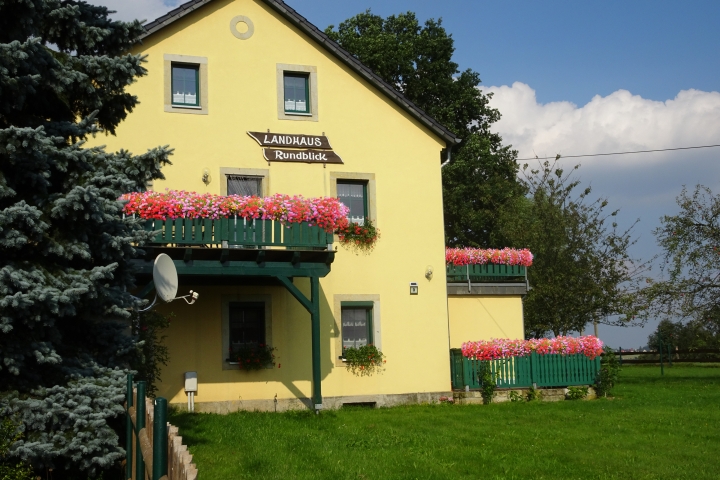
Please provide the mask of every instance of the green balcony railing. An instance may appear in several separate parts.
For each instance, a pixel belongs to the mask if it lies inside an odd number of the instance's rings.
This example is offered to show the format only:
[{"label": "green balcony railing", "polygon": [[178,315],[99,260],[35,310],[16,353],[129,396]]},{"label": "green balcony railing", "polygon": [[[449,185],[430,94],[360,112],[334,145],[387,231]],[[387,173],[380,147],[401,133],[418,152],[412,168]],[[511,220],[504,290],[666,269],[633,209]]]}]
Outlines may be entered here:
[{"label": "green balcony railing", "polygon": [[145,225],[145,230],[158,232],[152,243],[181,246],[234,246],[250,248],[265,247],[280,247],[313,250],[317,249],[330,250],[333,242],[333,234],[328,232],[317,226],[312,226],[305,222],[284,225],[275,220],[258,220],[239,218],[223,218],[217,219],[204,218],[184,219],[148,220]]},{"label": "green balcony railing", "polygon": [[479,265],[475,264],[473,265],[465,265],[461,266],[447,265],[447,280],[449,283],[466,282],[487,282],[498,281],[525,280],[527,268],[526,266],[509,265],[485,264]]},{"label": "green balcony railing", "polygon": [[[493,372],[497,373],[497,387],[502,388],[526,388],[535,385],[539,387],[565,387],[575,385],[590,385],[595,383],[597,375],[600,369],[600,357],[591,360],[583,354],[567,355],[553,354],[541,355],[533,352],[529,356],[508,358],[489,361]],[[452,389],[463,389],[466,385],[473,389],[482,388],[479,379],[480,369],[483,361],[470,359],[463,356],[460,349],[450,349]]]}]

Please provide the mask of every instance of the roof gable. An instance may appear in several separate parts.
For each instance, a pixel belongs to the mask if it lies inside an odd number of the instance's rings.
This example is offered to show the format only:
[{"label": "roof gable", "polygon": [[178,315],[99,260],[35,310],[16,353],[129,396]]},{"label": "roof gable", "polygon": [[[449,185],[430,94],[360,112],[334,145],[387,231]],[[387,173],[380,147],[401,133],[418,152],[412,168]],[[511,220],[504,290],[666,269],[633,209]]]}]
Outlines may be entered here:
[{"label": "roof gable", "polygon": [[[338,44],[332,40],[323,32],[290,7],[280,0],[261,0],[267,5],[277,12],[302,32],[307,35],[319,44],[326,50],[379,90],[387,97],[445,141],[449,146],[458,143],[460,139],[436,120],[406,98]],[[214,0],[190,0],[163,16],[144,25],[146,32],[141,38],[145,38],[161,30],[169,25],[209,3]]]}]

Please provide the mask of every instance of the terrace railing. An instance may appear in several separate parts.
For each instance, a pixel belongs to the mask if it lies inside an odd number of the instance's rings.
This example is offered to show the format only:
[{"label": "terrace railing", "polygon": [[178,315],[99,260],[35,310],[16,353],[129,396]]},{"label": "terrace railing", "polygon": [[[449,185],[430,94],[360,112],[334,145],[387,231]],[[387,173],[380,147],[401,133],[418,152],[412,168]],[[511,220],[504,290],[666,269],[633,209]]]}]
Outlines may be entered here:
[{"label": "terrace railing", "polygon": [[518,280],[525,281],[527,269],[525,266],[511,265],[485,264],[472,264],[459,266],[451,265],[447,265],[447,281],[450,283],[468,282],[479,283],[484,282],[503,281]]},{"label": "terrace railing", "polygon": [[525,388],[533,386],[542,387],[565,387],[575,385],[590,385],[595,383],[597,375],[600,369],[600,357],[591,360],[583,354],[567,355],[553,354],[541,355],[533,352],[529,356],[508,358],[488,361],[473,360],[463,356],[460,349],[450,349],[452,389],[461,389],[467,386],[471,389],[478,389],[482,387],[479,378],[482,363],[489,362],[493,373],[497,373],[497,387],[502,388]]},{"label": "terrace railing", "polygon": [[145,224],[145,230],[158,232],[152,243],[182,246],[212,246],[225,247],[234,246],[250,248],[265,247],[278,247],[313,250],[332,250],[333,235],[317,226],[311,226],[307,222],[286,224],[271,220],[259,220],[240,218],[222,218],[218,219],[202,218],[188,218],[186,219],[149,220]]}]

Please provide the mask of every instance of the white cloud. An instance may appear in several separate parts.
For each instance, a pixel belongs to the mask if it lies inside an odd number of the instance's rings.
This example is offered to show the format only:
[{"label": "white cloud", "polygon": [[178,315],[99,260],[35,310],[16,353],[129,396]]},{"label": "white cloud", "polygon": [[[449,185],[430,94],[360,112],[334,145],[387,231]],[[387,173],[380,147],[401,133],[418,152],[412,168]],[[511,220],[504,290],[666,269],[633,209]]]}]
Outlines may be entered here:
[{"label": "white cloud", "polygon": [[177,0],[94,0],[89,3],[106,7],[118,13],[111,15],[113,19],[125,21],[129,21],[137,19],[144,22],[143,23],[152,21],[177,7],[180,2]]},{"label": "white cloud", "polygon": [[[500,110],[502,118],[495,126],[506,144],[512,144],[521,158],[565,156],[720,144],[720,93],[683,89],[675,98],[663,102],[646,99],[624,90],[619,90],[605,97],[596,96],[582,108],[569,102],[538,103],[534,89],[523,83],[517,82],[510,86],[490,87],[484,90],[495,93],[490,104]],[[627,221],[640,217],[641,244],[646,252],[655,251],[651,230],[658,225],[660,216],[677,212],[675,198],[685,184],[689,189],[701,183],[720,195],[720,147],[704,149],[579,158],[565,158],[560,162],[566,169],[580,163],[579,178],[586,184],[591,184],[596,195],[609,198],[612,208],[621,208]]]},{"label": "white cloud", "polygon": [[[503,116],[496,126],[506,142],[514,145],[522,158],[537,156],[573,155],[637,150],[670,148],[720,143],[720,93],[694,90],[683,90],[673,99],[662,102],[645,99],[624,90],[619,90],[605,97],[596,96],[585,106],[579,107],[569,102],[538,103],[534,90],[524,83],[516,82],[511,86],[489,87],[486,91],[495,93],[490,105],[499,109]],[[604,161],[623,166],[629,166],[666,161],[673,156],[653,154],[605,157]],[[583,163],[589,164],[590,159],[583,159]]]}]

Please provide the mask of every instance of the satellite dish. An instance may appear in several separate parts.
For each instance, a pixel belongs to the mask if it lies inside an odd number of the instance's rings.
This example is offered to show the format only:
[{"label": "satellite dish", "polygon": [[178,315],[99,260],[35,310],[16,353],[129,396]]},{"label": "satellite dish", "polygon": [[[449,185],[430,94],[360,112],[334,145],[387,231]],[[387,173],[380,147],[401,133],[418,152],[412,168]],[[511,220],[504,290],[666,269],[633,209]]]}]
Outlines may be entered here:
[{"label": "satellite dish", "polygon": [[166,303],[173,301],[176,297],[178,286],[178,277],[176,268],[171,258],[166,254],[162,253],[155,258],[153,270],[153,280],[158,297]]},{"label": "satellite dish", "polygon": [[195,303],[199,297],[199,293],[191,290],[188,295],[184,296],[176,297],[178,286],[178,277],[176,268],[172,260],[168,255],[163,253],[158,255],[154,261],[153,272],[153,282],[156,292],[155,298],[149,306],[143,309],[137,311],[144,312],[153,308],[159,298],[166,303],[179,299],[183,299],[187,304],[191,305]]}]

